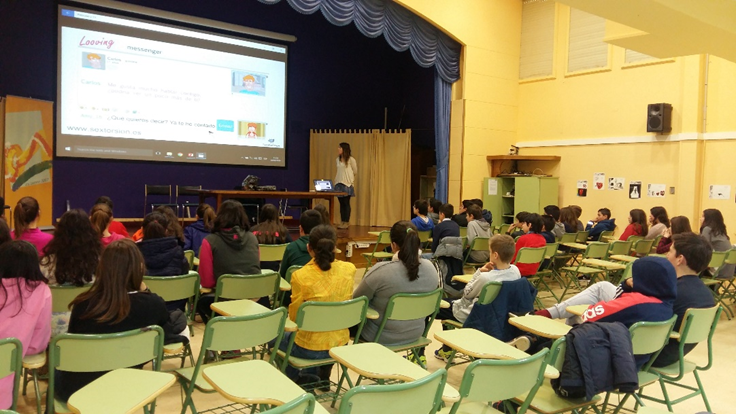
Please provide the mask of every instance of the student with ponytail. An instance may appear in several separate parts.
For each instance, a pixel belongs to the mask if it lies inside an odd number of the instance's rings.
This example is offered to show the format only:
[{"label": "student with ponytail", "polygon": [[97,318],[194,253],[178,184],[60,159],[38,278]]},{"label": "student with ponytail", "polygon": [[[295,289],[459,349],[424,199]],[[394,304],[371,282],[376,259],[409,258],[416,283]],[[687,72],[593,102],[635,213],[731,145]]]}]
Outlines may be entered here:
[{"label": "student with ponytail", "polygon": [[126,238],[126,237],[120,234],[110,232],[110,226],[113,218],[112,211],[108,204],[100,203],[95,205],[90,211],[90,217],[89,219],[95,232],[100,239],[103,247],[105,247],[114,241]]},{"label": "student with ponytail", "polygon": [[184,228],[185,242],[183,248],[185,250],[193,250],[196,257],[199,257],[199,253],[202,242],[204,238],[211,234],[216,216],[214,210],[209,204],[203,203],[198,206],[196,213],[196,222]]},{"label": "student with ponytail", "polygon": [[[381,322],[390,298],[397,293],[423,293],[435,290],[439,283],[438,274],[434,266],[429,260],[420,258],[420,243],[416,227],[410,221],[399,221],[393,225],[390,232],[391,248],[394,253],[392,261],[378,263],[369,270],[357,288],[353,293],[353,297],[366,296],[370,301],[369,306],[379,312],[379,318],[374,320],[368,320],[364,326],[361,337],[362,341],[373,341]],[[383,345],[398,345],[413,342],[421,336],[425,327],[424,320],[412,320],[408,321],[387,321],[379,341]]]},{"label": "student with ponytail", "polygon": [[185,257],[176,237],[169,236],[167,230],[169,223],[168,218],[164,215],[158,212],[154,212],[149,214],[144,218],[143,225],[143,240],[137,244],[145,260],[146,270],[146,275],[153,276],[171,276],[187,274],[189,270],[188,262]]},{"label": "student with ponytail", "polygon": [[43,249],[54,236],[42,232],[38,227],[38,221],[40,218],[40,208],[36,198],[26,196],[20,199],[14,208],[13,213],[14,230],[10,233],[14,240],[23,240],[33,244],[36,249],[39,256],[43,256]]},{"label": "student with ponytail", "polygon": [[[307,248],[312,260],[303,267],[293,273],[291,281],[292,289],[291,298],[292,302],[289,306],[289,317],[292,321],[296,321],[297,311],[302,304],[309,301],[332,302],[337,302],[351,299],[356,269],[353,264],[335,259],[335,253],[337,238],[335,229],[328,225],[318,225],[310,231]],[[344,329],[339,331],[321,332],[297,331],[292,352],[292,356],[308,359],[317,359],[330,358],[329,350],[334,347],[347,344],[349,340],[349,329]],[[302,376],[317,374],[316,370],[305,370],[301,372],[287,365],[287,376],[296,381]],[[331,370],[331,365],[319,369],[319,379],[327,379]],[[289,341],[289,336],[294,333],[286,333],[280,347],[284,351]]]}]

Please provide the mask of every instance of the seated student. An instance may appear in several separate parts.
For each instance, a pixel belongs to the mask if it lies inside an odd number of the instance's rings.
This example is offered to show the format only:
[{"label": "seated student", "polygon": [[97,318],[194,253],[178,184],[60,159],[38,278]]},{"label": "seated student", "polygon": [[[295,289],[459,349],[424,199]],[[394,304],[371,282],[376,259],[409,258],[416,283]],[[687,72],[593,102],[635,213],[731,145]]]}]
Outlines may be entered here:
[{"label": "seated student", "polygon": [[544,238],[547,243],[556,243],[556,238],[552,231],[555,227],[556,223],[553,217],[548,215],[541,216],[543,223],[543,228],[541,234]]},{"label": "seated student", "polygon": [[[126,238],[130,237],[126,228],[123,224],[117,221],[113,217],[110,222],[109,231],[110,233],[119,234]],[[95,202],[95,205],[100,204],[106,204],[110,209],[112,216],[114,205],[110,197],[106,196],[99,196]]]},{"label": "seated student", "polygon": [[[516,249],[511,261],[513,264],[516,260],[519,250],[524,247],[546,247],[546,241],[540,233],[541,233],[543,226],[542,217],[538,214],[534,213],[530,213],[526,215],[522,224],[522,229],[525,233],[516,242]],[[516,264],[522,276],[533,276],[537,266],[536,264]]]},{"label": "seated student", "polygon": [[684,216],[675,216],[670,221],[670,227],[663,232],[659,243],[656,247],[656,254],[665,254],[669,251],[672,244],[672,237],[677,234],[688,232],[692,232],[692,230],[689,219]]},{"label": "seated student", "polygon": [[649,240],[653,239],[662,234],[664,230],[670,226],[669,220],[667,212],[665,208],[660,206],[656,206],[650,209],[649,223],[650,221],[651,225],[649,230],[644,237],[645,239]]},{"label": "seated student", "polygon": [[578,221],[572,208],[568,207],[564,207],[560,209],[560,221],[564,227],[565,233],[574,233],[578,232],[577,223]]},{"label": "seated student", "polygon": [[458,214],[455,214],[451,219],[457,223],[461,227],[467,227],[468,224],[466,215],[466,211],[469,206],[473,204],[471,200],[463,200],[459,207]]},{"label": "seated student", "polygon": [[10,228],[8,226],[5,220],[1,218],[0,219],[0,246],[8,242],[12,241]]},{"label": "seated student", "polygon": [[413,207],[413,212],[416,216],[410,221],[415,225],[419,231],[430,231],[434,228],[434,224],[432,220],[427,216],[428,212],[428,204],[426,200],[419,199],[415,201]]},{"label": "seated student", "polygon": [[[327,225],[319,225],[312,229],[309,236],[308,251],[312,259],[303,267],[292,274],[292,302],[289,306],[289,317],[292,321],[296,321],[297,311],[302,304],[309,301],[336,302],[352,299],[354,280],[356,269],[353,264],[335,259],[335,250],[337,238],[335,229]],[[344,329],[339,331],[321,332],[313,332],[301,331],[285,333],[280,348],[285,351],[291,335],[296,335],[292,356],[307,359],[318,359],[329,358],[329,350],[333,347],[345,345],[349,340],[349,329]],[[328,378],[332,366],[322,367],[318,370],[308,369],[302,372],[287,365],[286,375],[293,380],[301,382],[311,382],[309,376],[317,375],[323,380]]]},{"label": "seated student", "polygon": [[[282,278],[286,278],[288,268],[295,265],[303,266],[311,260],[311,256],[308,251],[307,247],[309,239],[309,235],[313,228],[323,223],[321,214],[315,209],[311,209],[303,212],[300,217],[299,233],[300,237],[288,245],[285,250],[280,266],[279,272]],[[291,291],[285,291],[282,306],[288,306],[291,302]]]},{"label": "seated student", "polygon": [[317,204],[314,206],[314,210],[321,214],[321,224],[330,225],[332,225],[331,219],[329,215],[329,212],[327,208],[324,204]]},{"label": "seated student", "polygon": [[[700,233],[712,246],[714,251],[721,252],[731,250],[733,247],[728,236],[722,213],[716,209],[707,209],[703,211],[700,220]],[[736,264],[724,264],[715,276],[719,278],[729,279],[734,277],[734,271],[736,268]]]},{"label": "seated student", "polygon": [[196,221],[188,226],[184,228],[185,244],[184,242],[183,250],[190,250],[194,251],[195,257],[199,257],[199,252],[203,239],[211,233],[212,228],[215,218],[215,213],[213,208],[209,204],[203,203],[197,207],[196,214]]},{"label": "seated student", "polygon": [[580,206],[576,205],[570,205],[569,207],[572,209],[577,221],[577,231],[584,231],[584,226],[580,218],[582,214],[582,209]]},{"label": "seated student", "polygon": [[[200,275],[202,287],[211,289],[215,288],[219,277],[224,274],[237,274],[248,275],[261,273],[257,238],[249,230],[248,219],[241,203],[233,200],[226,200],[221,204],[214,222],[212,234],[208,235],[203,241],[200,250],[200,263],[198,269]],[[211,314],[210,306],[214,301],[214,292],[209,294],[201,295],[197,305],[198,312],[206,324]],[[263,305],[271,307],[267,299],[258,301]]]},{"label": "seated student", "polygon": [[[44,249],[44,256],[40,259],[41,271],[49,280],[49,285],[59,284],[57,285],[81,286],[92,282],[103,247],[98,234],[93,228],[86,213],[80,209],[73,209],[64,213],[58,222],[54,233],[54,237]],[[51,319],[52,337],[67,332],[71,311],[54,312]]]},{"label": "seated student", "polygon": [[530,213],[525,211],[523,211],[516,214],[515,219],[516,217],[516,222],[512,223],[508,229],[508,233],[511,237],[515,239],[525,234],[524,230],[522,228],[522,224],[525,222],[526,218]]},{"label": "seated student", "polygon": [[[480,237],[490,238],[491,236],[490,224],[482,217],[482,213],[480,207],[476,205],[471,205],[466,211],[467,221],[468,219],[467,242],[468,247],[464,253],[466,255],[475,238]],[[476,250],[470,251],[469,262],[482,263],[489,261],[489,252],[486,250],[481,251]]]},{"label": "seated student", "polygon": [[[288,230],[279,219],[279,210],[272,204],[265,204],[260,211],[259,223],[251,228],[251,232],[256,236],[259,244],[274,245],[290,243],[292,240]],[[261,262],[261,269],[270,269],[275,271],[279,270],[279,261],[271,261],[269,262]]]},{"label": "seated student", "polygon": [[610,218],[612,212],[607,208],[602,208],[598,210],[596,218],[590,221],[584,230],[589,231],[588,240],[598,241],[602,232],[607,231],[613,231],[615,228],[615,219]]},{"label": "seated student", "polygon": [[[0,338],[14,337],[19,339],[22,345],[22,356],[37,354],[45,350],[49,343],[51,327],[51,293],[46,279],[40,271],[38,255],[33,245],[24,241],[17,240],[4,243],[0,247]],[[11,409],[13,394],[14,374],[0,379],[0,410]]]},{"label": "seated student", "polygon": [[[152,325],[161,326],[167,335],[176,337],[169,322],[169,313],[162,298],[148,291],[143,283],[144,261],[139,249],[132,241],[125,239],[113,242],[103,251],[95,281],[90,289],[73,300],[71,304],[72,312],[69,327],[69,333],[84,334],[107,334],[142,328]],[[57,370],[55,396],[62,401],[67,401],[72,394],[106,373],[107,372],[70,372]]]},{"label": "seated student", "polygon": [[11,237],[15,240],[22,240],[27,241],[35,247],[39,256],[43,256],[43,248],[49,243],[53,236],[43,232],[38,228],[38,222],[40,218],[40,208],[36,199],[32,197],[26,196],[19,200],[13,210],[13,220],[14,228],[11,232]]},{"label": "seated student", "polygon": [[549,205],[544,207],[545,214],[553,218],[554,222],[554,227],[547,230],[550,232],[557,238],[561,238],[564,233],[566,233],[565,226],[561,221],[560,223],[561,210],[558,206],[554,205]]},{"label": "seated student", "polygon": [[[440,320],[453,320],[463,323],[467,319],[483,288],[487,283],[493,281],[500,282],[517,280],[521,278],[520,272],[516,265],[510,264],[515,253],[515,244],[513,238],[507,235],[495,235],[489,240],[490,261],[482,267],[476,270],[471,280],[465,287],[461,298],[451,302],[451,307],[447,309],[440,309],[436,318]],[[451,351],[450,347],[443,345],[442,349],[436,350],[435,355],[438,359],[447,360]]]},{"label": "seated student", "polygon": [[476,205],[481,209],[482,216],[490,225],[492,222],[492,213],[486,209],[483,208],[483,201],[480,199],[471,199],[472,203]]},{"label": "seated student", "polygon": [[103,247],[105,247],[112,242],[118,240],[126,238],[125,236],[117,233],[111,233],[109,229],[112,218],[112,211],[106,203],[95,204],[90,211],[89,221],[90,221],[93,229],[100,239]]},{"label": "seated student", "polygon": [[170,206],[160,205],[153,210],[162,214],[168,219],[167,232],[168,235],[174,237],[179,245],[182,247],[185,245],[185,240],[183,228],[180,224],[178,216]]},{"label": "seated student", "polygon": [[439,245],[441,239],[445,237],[459,237],[459,225],[452,219],[454,210],[454,206],[448,203],[442,205],[439,210],[439,223],[434,227],[433,232],[431,250],[434,253]]},{"label": "seated student", "polygon": [[432,219],[433,222],[436,226],[439,222],[439,210],[442,205],[442,202],[432,197],[430,197],[428,201],[428,217]]},{"label": "seated student", "polygon": [[[373,320],[367,320],[362,332],[361,340],[368,342],[374,341],[390,298],[396,293],[426,293],[437,289],[439,282],[437,272],[430,260],[420,259],[418,251],[420,244],[415,225],[407,221],[398,221],[392,227],[390,233],[392,251],[394,255],[392,261],[378,263],[369,270],[353,293],[353,297],[366,296],[369,300],[369,306],[378,312],[380,318]],[[413,342],[422,335],[425,325],[423,320],[387,321],[378,343],[386,345],[398,345]]]},{"label": "seated student", "polygon": [[634,236],[645,236],[648,231],[648,227],[646,215],[644,211],[640,209],[631,210],[628,218],[629,224],[624,231],[618,240],[626,241],[629,237]]}]

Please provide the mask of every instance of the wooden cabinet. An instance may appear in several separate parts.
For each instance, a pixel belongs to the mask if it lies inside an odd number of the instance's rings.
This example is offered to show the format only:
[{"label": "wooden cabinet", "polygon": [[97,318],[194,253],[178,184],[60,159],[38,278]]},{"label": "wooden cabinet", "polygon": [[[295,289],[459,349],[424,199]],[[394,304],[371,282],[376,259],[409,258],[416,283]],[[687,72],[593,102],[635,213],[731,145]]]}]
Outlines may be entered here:
[{"label": "wooden cabinet", "polygon": [[493,225],[499,226],[505,223],[513,223],[515,214],[522,211],[543,214],[543,208],[548,205],[559,205],[558,177],[519,176],[511,177],[488,177],[484,179],[482,192],[484,207],[493,214]]}]

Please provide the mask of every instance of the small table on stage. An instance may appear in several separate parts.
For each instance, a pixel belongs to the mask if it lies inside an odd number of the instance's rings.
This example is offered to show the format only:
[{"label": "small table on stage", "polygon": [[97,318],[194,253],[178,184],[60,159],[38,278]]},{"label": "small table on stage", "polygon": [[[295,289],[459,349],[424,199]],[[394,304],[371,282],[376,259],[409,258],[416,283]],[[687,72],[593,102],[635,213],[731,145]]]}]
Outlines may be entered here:
[{"label": "small table on stage", "polygon": [[216,200],[215,210],[217,210],[224,199],[235,198],[254,198],[303,199],[309,199],[312,206],[315,199],[323,199],[328,201],[329,205],[329,213],[330,217],[334,217],[334,198],[340,196],[347,196],[347,193],[341,192],[316,192],[306,191],[302,192],[288,191],[257,191],[235,190],[216,190],[204,189],[199,191],[199,200],[200,204],[205,202],[206,198],[215,196]]}]

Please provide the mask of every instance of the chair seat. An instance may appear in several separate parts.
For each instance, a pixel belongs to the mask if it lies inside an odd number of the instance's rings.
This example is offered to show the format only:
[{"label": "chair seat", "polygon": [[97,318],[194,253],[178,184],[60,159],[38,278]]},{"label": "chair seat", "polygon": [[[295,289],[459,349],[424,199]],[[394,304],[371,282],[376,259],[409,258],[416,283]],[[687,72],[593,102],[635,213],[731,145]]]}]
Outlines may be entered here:
[{"label": "chair seat", "polygon": [[[488,403],[482,402],[469,401],[461,403],[455,414],[499,414],[504,412],[499,411],[488,405]],[[451,412],[453,405],[448,405],[437,412],[440,414],[446,414]]]},{"label": "chair seat", "polygon": [[[198,389],[202,392],[208,393],[215,392],[214,388],[203,378],[200,371],[200,375],[196,378],[195,385]],[[186,383],[191,382],[192,376],[194,372],[195,367],[188,367],[175,370],[174,372],[180,376]],[[250,359],[245,357],[241,357],[243,358],[239,358],[228,360],[220,361],[202,365],[204,367],[232,363]]]},{"label": "chair seat", "polygon": [[648,385],[650,385],[656,382],[658,382],[659,378],[660,377],[656,374],[650,372],[640,371],[638,373],[638,378],[639,388],[642,388]]},{"label": "chair seat", "polygon": [[[307,359],[291,356],[289,359],[289,364],[295,368],[300,370],[307,368],[320,366],[336,362],[332,358],[318,359]],[[285,356],[285,352],[278,350],[277,354],[283,359]]]},{"label": "chair seat", "polygon": [[[562,413],[596,404],[601,400],[601,396],[594,396],[592,400],[586,402],[583,398],[575,399],[571,399],[563,398],[557,395],[552,388],[549,382],[545,382],[538,390],[529,408],[537,412],[544,414],[553,414]],[[528,393],[526,393],[515,398],[515,401],[521,404],[524,402]]]},{"label": "chair seat", "polygon": [[410,343],[392,346],[386,346],[390,349],[395,352],[399,352],[409,350],[415,348],[421,347],[425,347],[432,343],[432,341],[424,337],[420,337],[419,339]]},{"label": "chair seat", "polygon": [[[676,362],[665,367],[651,367],[650,370],[664,375],[674,377],[679,375],[679,362]],[[685,360],[683,365],[684,373],[691,373],[696,369],[697,365],[687,360]]]},{"label": "chair seat", "polygon": [[68,408],[67,404],[55,398],[54,401],[54,409],[56,414],[63,414],[72,413],[71,409]]},{"label": "chair seat", "polygon": [[601,273],[604,271],[603,269],[584,266],[579,266],[581,267],[563,267],[561,270],[578,273],[579,274],[594,274]]},{"label": "chair seat", "polygon": [[446,320],[442,320],[442,324],[443,324],[457,328],[459,328],[458,329],[463,327],[463,323],[453,320],[448,319]]},{"label": "chair seat", "polygon": [[715,285],[719,285],[722,283],[721,280],[715,279],[701,279],[703,283],[707,286]]},{"label": "chair seat", "polygon": [[22,362],[23,368],[30,369],[37,369],[43,367],[46,363],[47,359],[45,351],[37,354],[31,355],[27,355],[23,357]]},{"label": "chair seat", "polygon": [[177,342],[179,343],[167,344],[169,345],[164,345],[163,352],[164,354],[169,355],[173,355],[182,353],[184,351],[184,347],[185,345],[181,342]]},{"label": "chair seat", "polygon": [[[69,399],[67,405],[74,410],[82,413],[102,412],[111,414],[132,412],[141,408],[152,401],[164,391],[176,382],[174,374],[138,369],[125,369],[118,369],[107,373],[76,392]],[[121,392],[122,388],[126,392]]]},{"label": "chair seat", "polygon": [[393,258],[393,253],[383,252],[376,252],[374,253],[362,253],[361,255],[365,258],[367,259],[371,257],[379,259],[382,259]]}]

